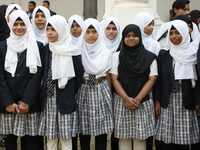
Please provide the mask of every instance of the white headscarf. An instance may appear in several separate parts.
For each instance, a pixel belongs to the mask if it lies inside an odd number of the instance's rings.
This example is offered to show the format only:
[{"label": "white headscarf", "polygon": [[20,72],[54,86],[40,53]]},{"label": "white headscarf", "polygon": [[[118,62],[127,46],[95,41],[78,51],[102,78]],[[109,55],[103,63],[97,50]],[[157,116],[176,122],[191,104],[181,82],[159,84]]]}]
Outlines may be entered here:
[{"label": "white headscarf", "polygon": [[172,56],[175,61],[175,79],[191,79],[196,80],[197,78],[195,66],[196,62],[196,55],[198,48],[197,44],[196,46],[192,43],[190,43],[190,40],[189,29],[187,25],[184,21],[180,20],[175,20],[170,22],[170,27],[169,25],[168,31],[170,31],[171,27],[174,26],[182,36],[182,40],[180,44],[179,45],[175,45],[170,41],[169,34],[171,32],[168,32],[166,40],[167,47],[169,47],[170,51],[170,55]]},{"label": "white headscarf", "polygon": [[97,20],[92,18],[89,18],[85,20],[83,26],[83,33],[85,36],[86,31],[91,24],[97,31],[98,33],[98,38],[96,42],[92,44],[87,43],[84,38],[82,45],[82,60],[85,71],[86,72],[90,74],[97,75],[101,73],[104,73],[110,69],[111,65],[110,55],[110,51],[107,48],[103,42],[102,33],[101,29],[100,24]]},{"label": "white headscarf", "polygon": [[[110,51],[112,54],[115,53],[120,43],[121,37],[122,36],[121,33],[119,21],[117,18],[113,17],[109,17],[105,19],[103,23],[103,40],[106,46]],[[118,32],[117,36],[113,39],[111,40],[106,37],[105,32],[105,31],[107,27],[112,21],[116,26]]]},{"label": "white headscarf", "polygon": [[44,45],[47,44],[48,41],[46,35],[46,31],[45,27],[44,29],[38,29],[35,23],[35,18],[36,14],[39,9],[43,12],[46,18],[46,20],[48,20],[50,16],[49,8],[48,10],[47,8],[42,6],[39,6],[35,8],[32,14],[32,20],[31,20],[33,28],[35,34],[36,40],[42,42]]},{"label": "white headscarf", "polygon": [[75,77],[74,67],[73,63],[72,56],[80,55],[80,50],[71,43],[71,41],[70,30],[66,20],[65,19],[65,18],[59,15],[53,15],[48,19],[47,24],[50,23],[55,30],[57,31],[58,35],[58,40],[55,42],[49,42],[49,46],[50,50],[52,53],[52,76],[53,80],[59,79],[58,80],[58,85],[60,89],[65,88],[66,83],[67,85],[68,80],[74,77]]},{"label": "white headscarf", "polygon": [[[78,23],[82,30],[83,30],[83,21],[82,17],[78,15],[74,15],[70,17],[68,21],[69,28],[71,28],[72,25],[75,20],[77,23]],[[78,37],[74,37],[70,31],[70,34],[72,38],[72,43],[75,45],[79,46],[81,39],[82,41],[83,35],[83,31],[82,31],[81,35]]]},{"label": "white headscarf", "polygon": [[[30,73],[34,74],[37,73],[37,66],[41,67],[41,63],[39,51],[38,46],[36,42],[31,24],[27,14],[24,11],[20,10],[15,10],[10,16],[9,26],[11,33],[10,31],[10,36],[7,40],[7,51],[5,61],[5,70],[11,73],[13,78],[15,75],[15,73],[18,61],[17,53],[21,53],[27,49],[26,60],[26,67],[28,67],[30,72]],[[22,19],[25,24],[27,30],[25,34],[22,36],[18,36],[14,34],[12,28],[14,23],[19,16]]]},{"label": "white headscarf", "polygon": [[133,22],[133,24],[135,24],[139,26],[141,31],[142,38],[142,42],[145,47],[145,49],[146,49],[157,55],[158,55],[159,52],[161,48],[159,43],[154,39],[156,39],[154,29],[151,35],[148,35],[144,33],[144,29],[150,22],[154,20],[154,17],[150,14],[147,12],[142,12],[138,14],[137,14]]},{"label": "white headscarf", "polygon": [[8,4],[8,8],[7,6],[5,17],[7,22],[8,22],[7,18],[12,9],[16,8],[15,7],[19,10],[23,10],[22,9],[18,4],[10,4],[9,6]]}]

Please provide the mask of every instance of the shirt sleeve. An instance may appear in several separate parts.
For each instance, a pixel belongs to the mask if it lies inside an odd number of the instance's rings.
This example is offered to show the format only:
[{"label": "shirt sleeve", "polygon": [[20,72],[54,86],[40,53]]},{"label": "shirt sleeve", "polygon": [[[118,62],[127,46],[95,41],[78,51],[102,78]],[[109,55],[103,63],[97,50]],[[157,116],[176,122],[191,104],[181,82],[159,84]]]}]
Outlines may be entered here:
[{"label": "shirt sleeve", "polygon": [[119,52],[118,52],[114,54],[113,53],[112,60],[112,64],[111,69],[109,73],[111,74],[118,75],[118,71],[119,59]]},{"label": "shirt sleeve", "polygon": [[150,75],[148,76],[153,76],[158,75],[157,62],[158,61],[154,60],[151,65],[150,68]]}]

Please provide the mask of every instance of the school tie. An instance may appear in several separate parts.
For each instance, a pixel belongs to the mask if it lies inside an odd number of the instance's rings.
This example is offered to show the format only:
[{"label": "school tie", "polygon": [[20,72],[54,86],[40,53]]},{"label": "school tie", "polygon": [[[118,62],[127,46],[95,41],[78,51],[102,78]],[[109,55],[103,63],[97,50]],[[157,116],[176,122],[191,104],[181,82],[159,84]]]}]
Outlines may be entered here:
[{"label": "school tie", "polygon": [[48,97],[52,97],[54,93],[54,83],[52,79],[52,57],[51,55],[50,60],[48,72],[47,79],[46,94]]},{"label": "school tie", "polygon": [[171,83],[172,87],[171,85],[171,91],[175,93],[176,92],[178,91],[180,85],[178,80],[175,80],[174,67],[173,65],[172,72],[172,78]]},{"label": "school tie", "polygon": [[89,74],[89,78],[88,76],[89,80],[88,84],[93,87],[95,85],[96,77],[95,75]]}]

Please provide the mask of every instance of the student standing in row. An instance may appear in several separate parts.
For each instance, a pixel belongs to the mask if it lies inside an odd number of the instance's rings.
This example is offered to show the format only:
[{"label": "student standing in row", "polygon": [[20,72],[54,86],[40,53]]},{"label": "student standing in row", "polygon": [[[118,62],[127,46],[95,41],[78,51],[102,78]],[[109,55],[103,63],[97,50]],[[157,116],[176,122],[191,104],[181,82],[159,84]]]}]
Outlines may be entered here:
[{"label": "student standing in row", "polygon": [[81,86],[77,95],[79,124],[80,142],[81,149],[86,150],[90,150],[90,137],[95,135],[95,144],[96,150],[107,150],[107,133],[113,132],[113,116],[112,99],[110,87],[111,87],[109,72],[111,66],[110,53],[103,42],[102,36],[102,32],[100,27],[100,23],[95,19],[89,18],[84,21],[83,27],[83,31],[84,37],[82,43],[82,60],[85,72]]},{"label": "student standing in row", "polygon": [[27,150],[37,150],[37,138],[39,119],[39,111],[41,111],[40,86],[42,75],[41,60],[40,56],[43,50],[43,44],[36,41],[33,36],[33,30],[28,17],[26,13],[20,10],[17,10],[11,14],[9,23],[10,31],[10,36],[7,40],[0,43],[0,82],[1,86],[0,91],[1,96],[0,99],[1,100],[0,107],[0,129],[0,134],[6,135],[6,150],[17,150],[17,136],[25,136],[27,143]]},{"label": "student standing in row", "polygon": [[[112,69],[110,70],[112,82],[115,90],[114,97],[114,111],[115,125],[115,129],[114,133],[115,137],[119,138],[119,150],[132,150],[132,148],[135,150],[146,150],[146,139],[149,137],[154,135],[155,131],[155,125],[154,108],[153,101],[150,97],[149,94],[153,86],[156,81],[157,76],[157,72],[156,55],[150,52],[145,49],[142,43],[142,39],[140,30],[137,25],[130,24],[125,27],[122,33],[122,40],[121,51],[114,54],[112,60]],[[133,146],[131,145],[133,140]]]},{"label": "student standing in row", "polygon": [[64,17],[58,15],[54,15],[47,20],[46,33],[49,43],[49,44],[45,46],[44,72],[43,78],[42,95],[43,111],[42,111],[39,123],[39,135],[43,136],[47,136],[47,150],[58,150],[58,138],[61,143],[62,150],[72,150],[71,136],[76,136],[77,130],[77,112],[76,114],[77,105],[75,97],[82,79],[83,73],[83,67],[81,61],[80,54],[80,50],[76,46],[72,45],[71,41],[70,30]]},{"label": "student standing in row", "polygon": [[[103,41],[106,46],[110,52],[111,54],[111,58],[113,54],[117,51],[120,44],[121,38],[121,33],[120,24],[118,19],[114,17],[108,17],[104,20],[103,21],[103,28],[102,26],[103,30]],[[112,133],[111,138],[111,149],[116,150],[118,150],[119,149],[118,144],[118,139],[114,137],[114,133]]]},{"label": "student standing in row", "polygon": [[10,19],[10,15],[13,11],[18,10],[22,10],[22,8],[17,4],[11,4],[7,7],[5,16],[7,23],[8,23]]},{"label": "student standing in row", "polygon": [[83,31],[82,33],[83,27],[83,21],[82,17],[77,15],[75,15],[71,16],[68,20],[68,24],[70,29],[70,34],[72,38],[72,43],[77,46],[80,45],[81,40],[82,42],[83,35]]},{"label": "student standing in row", "polygon": [[159,52],[161,48],[159,42],[156,41],[155,39],[156,39],[155,35],[154,26],[155,23],[154,18],[152,15],[147,12],[142,12],[138,14],[137,14],[135,18],[134,19],[133,24],[134,24],[138,25],[141,31],[142,37],[142,42],[145,48],[146,49],[155,54],[158,55]]},{"label": "student standing in row", "polygon": [[173,20],[168,28],[167,40],[166,43],[170,50],[161,50],[158,57],[158,80],[155,85],[154,92],[155,105],[155,109],[158,120],[156,127],[156,139],[162,142],[161,150],[166,150],[189,150],[189,146],[191,143],[193,147],[196,144],[197,147],[194,149],[199,149],[198,144],[200,140],[198,124],[195,109],[195,100],[199,101],[197,87],[200,86],[196,84],[197,77],[195,63],[196,65],[196,54],[198,47],[190,43],[190,38],[189,31],[188,27],[186,23],[180,20]]},{"label": "student standing in row", "polygon": [[46,23],[50,16],[50,12],[49,11],[46,7],[40,6],[39,6],[35,8],[32,14],[32,20],[31,20],[34,32],[36,39],[36,40],[42,42],[45,46],[48,42],[46,35]]},{"label": "student standing in row", "polygon": [[106,18],[103,22],[103,33],[104,31],[103,37],[103,41],[106,46],[111,53],[112,54],[114,54],[117,50],[120,43],[121,37],[121,33],[119,21],[117,18],[113,17],[110,17]]},{"label": "student standing in row", "polygon": [[[83,27],[83,20],[81,16],[77,15],[75,15],[71,16],[68,20],[68,24],[70,29],[70,33],[72,40],[72,44],[75,45],[81,49],[81,42],[83,38],[83,31],[82,33]],[[76,137],[72,137],[72,148],[73,150],[77,150],[78,146],[77,148],[78,135],[78,133]]]}]

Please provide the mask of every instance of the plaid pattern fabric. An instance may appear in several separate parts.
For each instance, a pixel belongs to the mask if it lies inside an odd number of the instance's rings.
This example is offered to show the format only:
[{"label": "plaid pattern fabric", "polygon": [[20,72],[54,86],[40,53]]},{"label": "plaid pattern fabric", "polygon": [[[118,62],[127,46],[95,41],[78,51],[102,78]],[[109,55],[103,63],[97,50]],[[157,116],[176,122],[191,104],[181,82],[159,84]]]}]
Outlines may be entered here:
[{"label": "plaid pattern fabric", "polygon": [[1,123],[0,130],[0,134],[5,135],[13,134],[17,136],[26,136],[24,135],[36,136],[38,132],[38,125],[39,117],[39,113],[25,113],[27,114],[21,113],[14,114],[8,113],[10,114],[5,114],[1,113],[0,116],[0,125]]},{"label": "plaid pattern fabric", "polygon": [[54,138],[67,139],[77,135],[75,134],[78,133],[77,128],[77,113],[76,111],[70,114],[60,114],[60,113],[57,107],[56,100],[56,89],[54,86],[54,96],[52,97],[47,97],[45,104],[44,109],[41,113],[41,114],[39,122],[39,129],[38,134],[42,136],[47,136],[47,139],[56,139]]},{"label": "plaid pattern fabric", "polygon": [[144,140],[151,136],[155,135],[155,122],[154,107],[153,100],[148,100],[140,104],[139,108],[136,110],[130,110],[125,107],[125,103],[124,101],[118,94],[114,93],[114,111],[115,125],[114,136],[120,139],[135,138],[137,139]]},{"label": "plaid pattern fabric", "polygon": [[102,134],[109,133],[113,131],[113,116],[112,99],[111,92],[109,88],[109,86],[106,80],[103,80],[100,84],[95,84],[94,87],[89,86],[91,85],[86,84],[82,84],[77,94],[78,108],[79,132],[85,135],[97,136]]},{"label": "plaid pattern fabric", "polygon": [[197,118],[195,110],[186,110],[182,104],[182,100],[181,85],[179,89],[176,93],[170,95],[170,98],[169,103],[167,108],[161,108],[161,114],[157,121],[156,130],[156,139],[162,141],[166,143],[171,143],[183,145],[187,145],[197,143],[200,141],[199,129],[198,124]]}]

